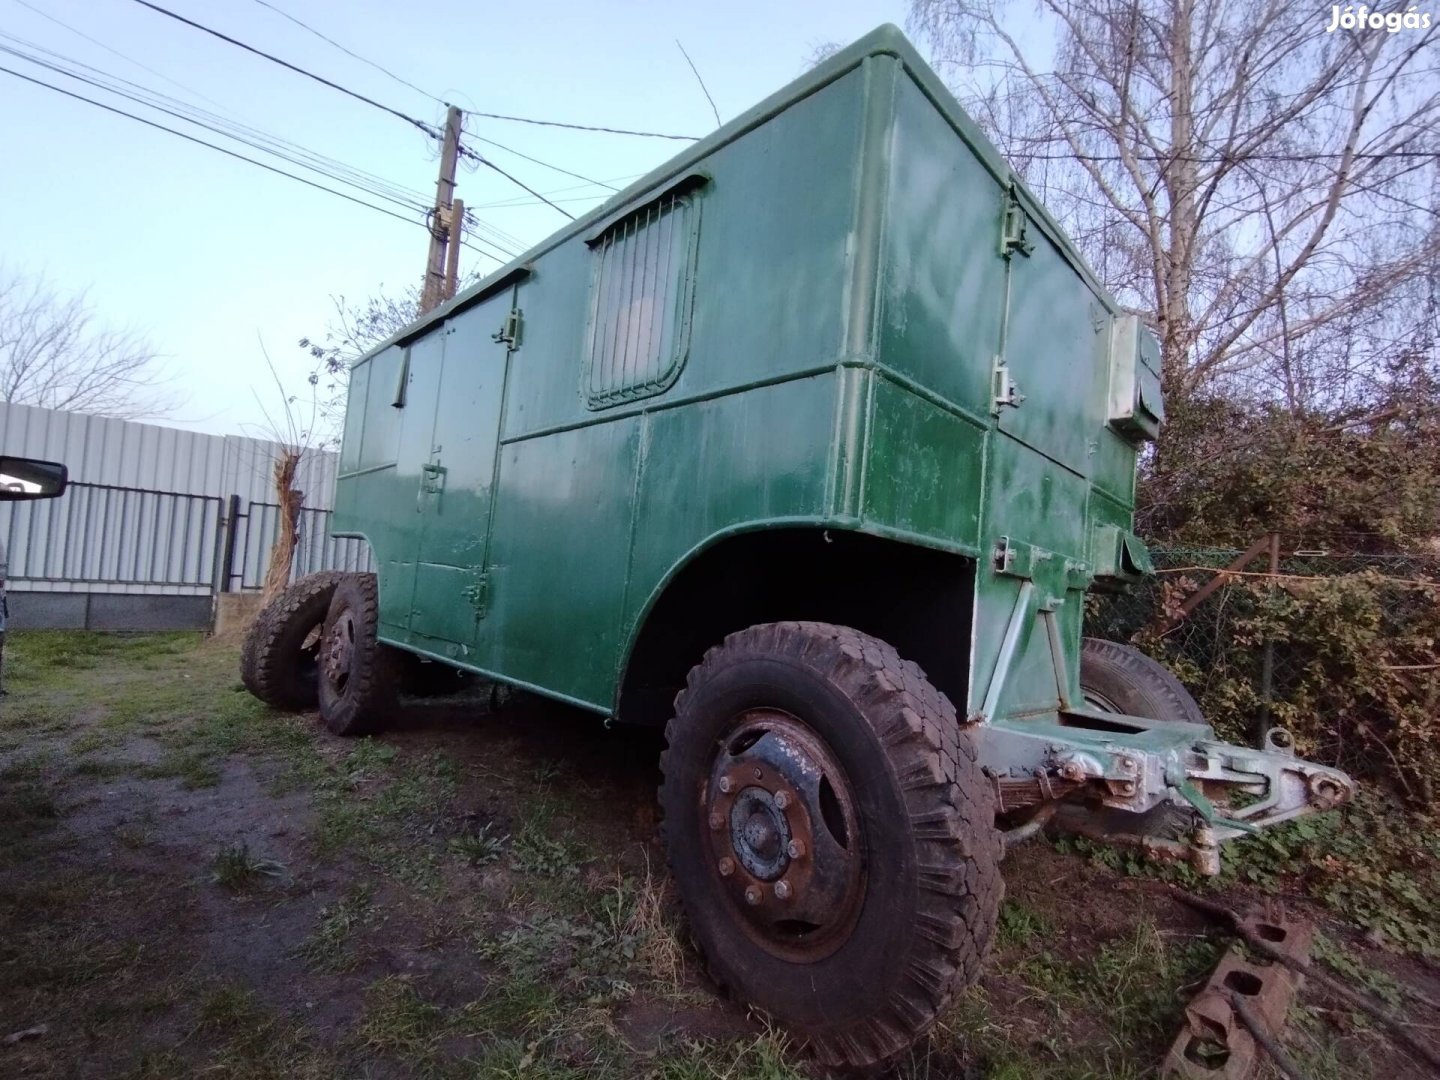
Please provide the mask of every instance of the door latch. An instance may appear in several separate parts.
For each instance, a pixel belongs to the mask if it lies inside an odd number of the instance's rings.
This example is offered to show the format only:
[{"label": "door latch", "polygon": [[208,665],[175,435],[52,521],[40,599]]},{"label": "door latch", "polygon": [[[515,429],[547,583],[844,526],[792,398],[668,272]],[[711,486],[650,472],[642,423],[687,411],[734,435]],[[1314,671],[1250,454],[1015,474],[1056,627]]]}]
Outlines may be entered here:
[{"label": "door latch", "polygon": [[421,485],[420,489],[422,494],[438,494],[443,490],[445,469],[438,463],[426,463],[421,466]]},{"label": "door latch", "polygon": [[992,414],[998,416],[1003,407],[1018,408],[1026,398],[1020,393],[1010,373],[1009,366],[1003,357],[997,355],[994,359],[992,370]]},{"label": "door latch", "polygon": [[522,311],[518,307],[512,309],[506,316],[501,327],[491,338],[497,343],[504,344],[512,351],[519,347],[523,323]]}]

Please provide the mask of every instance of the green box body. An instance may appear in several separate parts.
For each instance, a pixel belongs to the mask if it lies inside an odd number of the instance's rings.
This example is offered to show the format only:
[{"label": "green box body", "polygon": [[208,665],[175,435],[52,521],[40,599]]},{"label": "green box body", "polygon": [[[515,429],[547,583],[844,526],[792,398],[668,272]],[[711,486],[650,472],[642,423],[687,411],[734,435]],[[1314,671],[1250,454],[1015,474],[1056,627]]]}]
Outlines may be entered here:
[{"label": "green box body", "polygon": [[[333,531],[369,540],[379,573],[383,641],[627,720],[625,694],[672,696],[686,668],[746,616],[830,617],[898,635],[965,716],[1043,723],[1077,697],[1083,594],[1097,581],[1122,581],[1144,570],[1144,550],[1131,535],[1137,448],[1160,421],[1155,343],[1110,299],[1064,236],[896,29],[885,27],[858,42],[359,361],[353,370]],[[801,610],[771,609],[762,601],[783,595]],[[711,638],[685,641],[696,624]],[[645,679],[633,674],[647,648]]]}]

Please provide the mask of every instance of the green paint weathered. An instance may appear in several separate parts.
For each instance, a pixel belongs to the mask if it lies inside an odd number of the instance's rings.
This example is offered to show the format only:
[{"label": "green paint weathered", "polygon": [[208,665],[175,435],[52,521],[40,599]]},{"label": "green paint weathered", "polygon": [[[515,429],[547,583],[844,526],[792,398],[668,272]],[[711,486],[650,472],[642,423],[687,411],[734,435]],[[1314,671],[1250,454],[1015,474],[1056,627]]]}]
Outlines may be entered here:
[{"label": "green paint weathered", "polygon": [[[334,531],[369,539],[378,566],[384,640],[610,714],[646,616],[689,560],[736,533],[785,527],[861,531],[975,560],[973,611],[956,611],[953,655],[966,672],[971,715],[997,701],[991,720],[1058,713],[1065,688],[1076,702],[1082,596],[1096,573],[1124,569],[1115,552],[1131,526],[1137,446],[1112,422],[1112,345],[1121,312],[1065,237],[896,29],[885,26],[836,56],[359,361],[353,372]],[[618,320],[636,335],[634,379],[640,389],[596,397],[591,357]],[[607,245],[666,253],[635,257],[629,282],[600,278],[599,252]],[[1025,546],[1023,573],[995,570],[1000,538]],[[1007,675],[991,689],[1007,627],[1019,618]],[[1041,610],[1053,613],[1065,660],[1059,678]],[[521,313],[518,342],[496,340],[513,310]],[[1034,610],[1014,611],[1024,581]]]}]

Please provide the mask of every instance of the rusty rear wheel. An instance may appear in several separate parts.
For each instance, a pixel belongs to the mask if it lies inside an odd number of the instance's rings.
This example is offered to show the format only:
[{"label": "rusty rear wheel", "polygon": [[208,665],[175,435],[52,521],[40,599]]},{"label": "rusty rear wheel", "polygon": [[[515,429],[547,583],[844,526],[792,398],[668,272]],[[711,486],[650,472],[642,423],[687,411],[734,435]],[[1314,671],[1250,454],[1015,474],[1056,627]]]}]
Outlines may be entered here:
[{"label": "rusty rear wheel", "polygon": [[296,711],[315,708],[318,697],[318,666],[319,644],[325,618],[337,584],[346,576],[342,571],[324,571],[303,577],[288,587],[256,615],[242,646],[240,669],[243,684],[256,697],[275,708]]},{"label": "rusty rear wheel", "polygon": [[949,701],[887,644],[848,628],[816,622],[760,625],[730,636],[692,671],[668,729],[660,798],[670,865],[696,941],[719,983],[789,1026],[827,1066],[870,1066],[901,1055],[931,1024],[955,991],[976,978],[1002,898],[992,796]]}]

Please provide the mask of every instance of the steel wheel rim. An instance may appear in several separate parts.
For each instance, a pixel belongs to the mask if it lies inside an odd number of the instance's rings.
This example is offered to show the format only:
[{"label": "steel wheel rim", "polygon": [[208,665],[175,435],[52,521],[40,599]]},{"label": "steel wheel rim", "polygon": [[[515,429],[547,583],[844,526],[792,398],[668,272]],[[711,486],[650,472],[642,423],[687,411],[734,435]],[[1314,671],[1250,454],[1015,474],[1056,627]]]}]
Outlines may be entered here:
[{"label": "steel wheel rim", "polygon": [[1093,690],[1082,688],[1082,701],[1084,705],[1094,711],[1119,715],[1124,715],[1123,711],[1105,696]]},{"label": "steel wheel rim", "polygon": [[701,799],[701,820],[710,867],[734,919],[750,938],[772,954],[791,961],[814,962],[832,954],[847,939],[859,915],[865,891],[864,839],[853,792],[845,773],[822,739],[803,721],[781,710],[757,709],[739,714],[717,745]]},{"label": "steel wheel rim", "polygon": [[321,648],[322,656],[321,668],[326,682],[338,697],[343,695],[350,679],[355,652],[356,639],[354,615],[348,610],[343,610],[325,632]]}]

